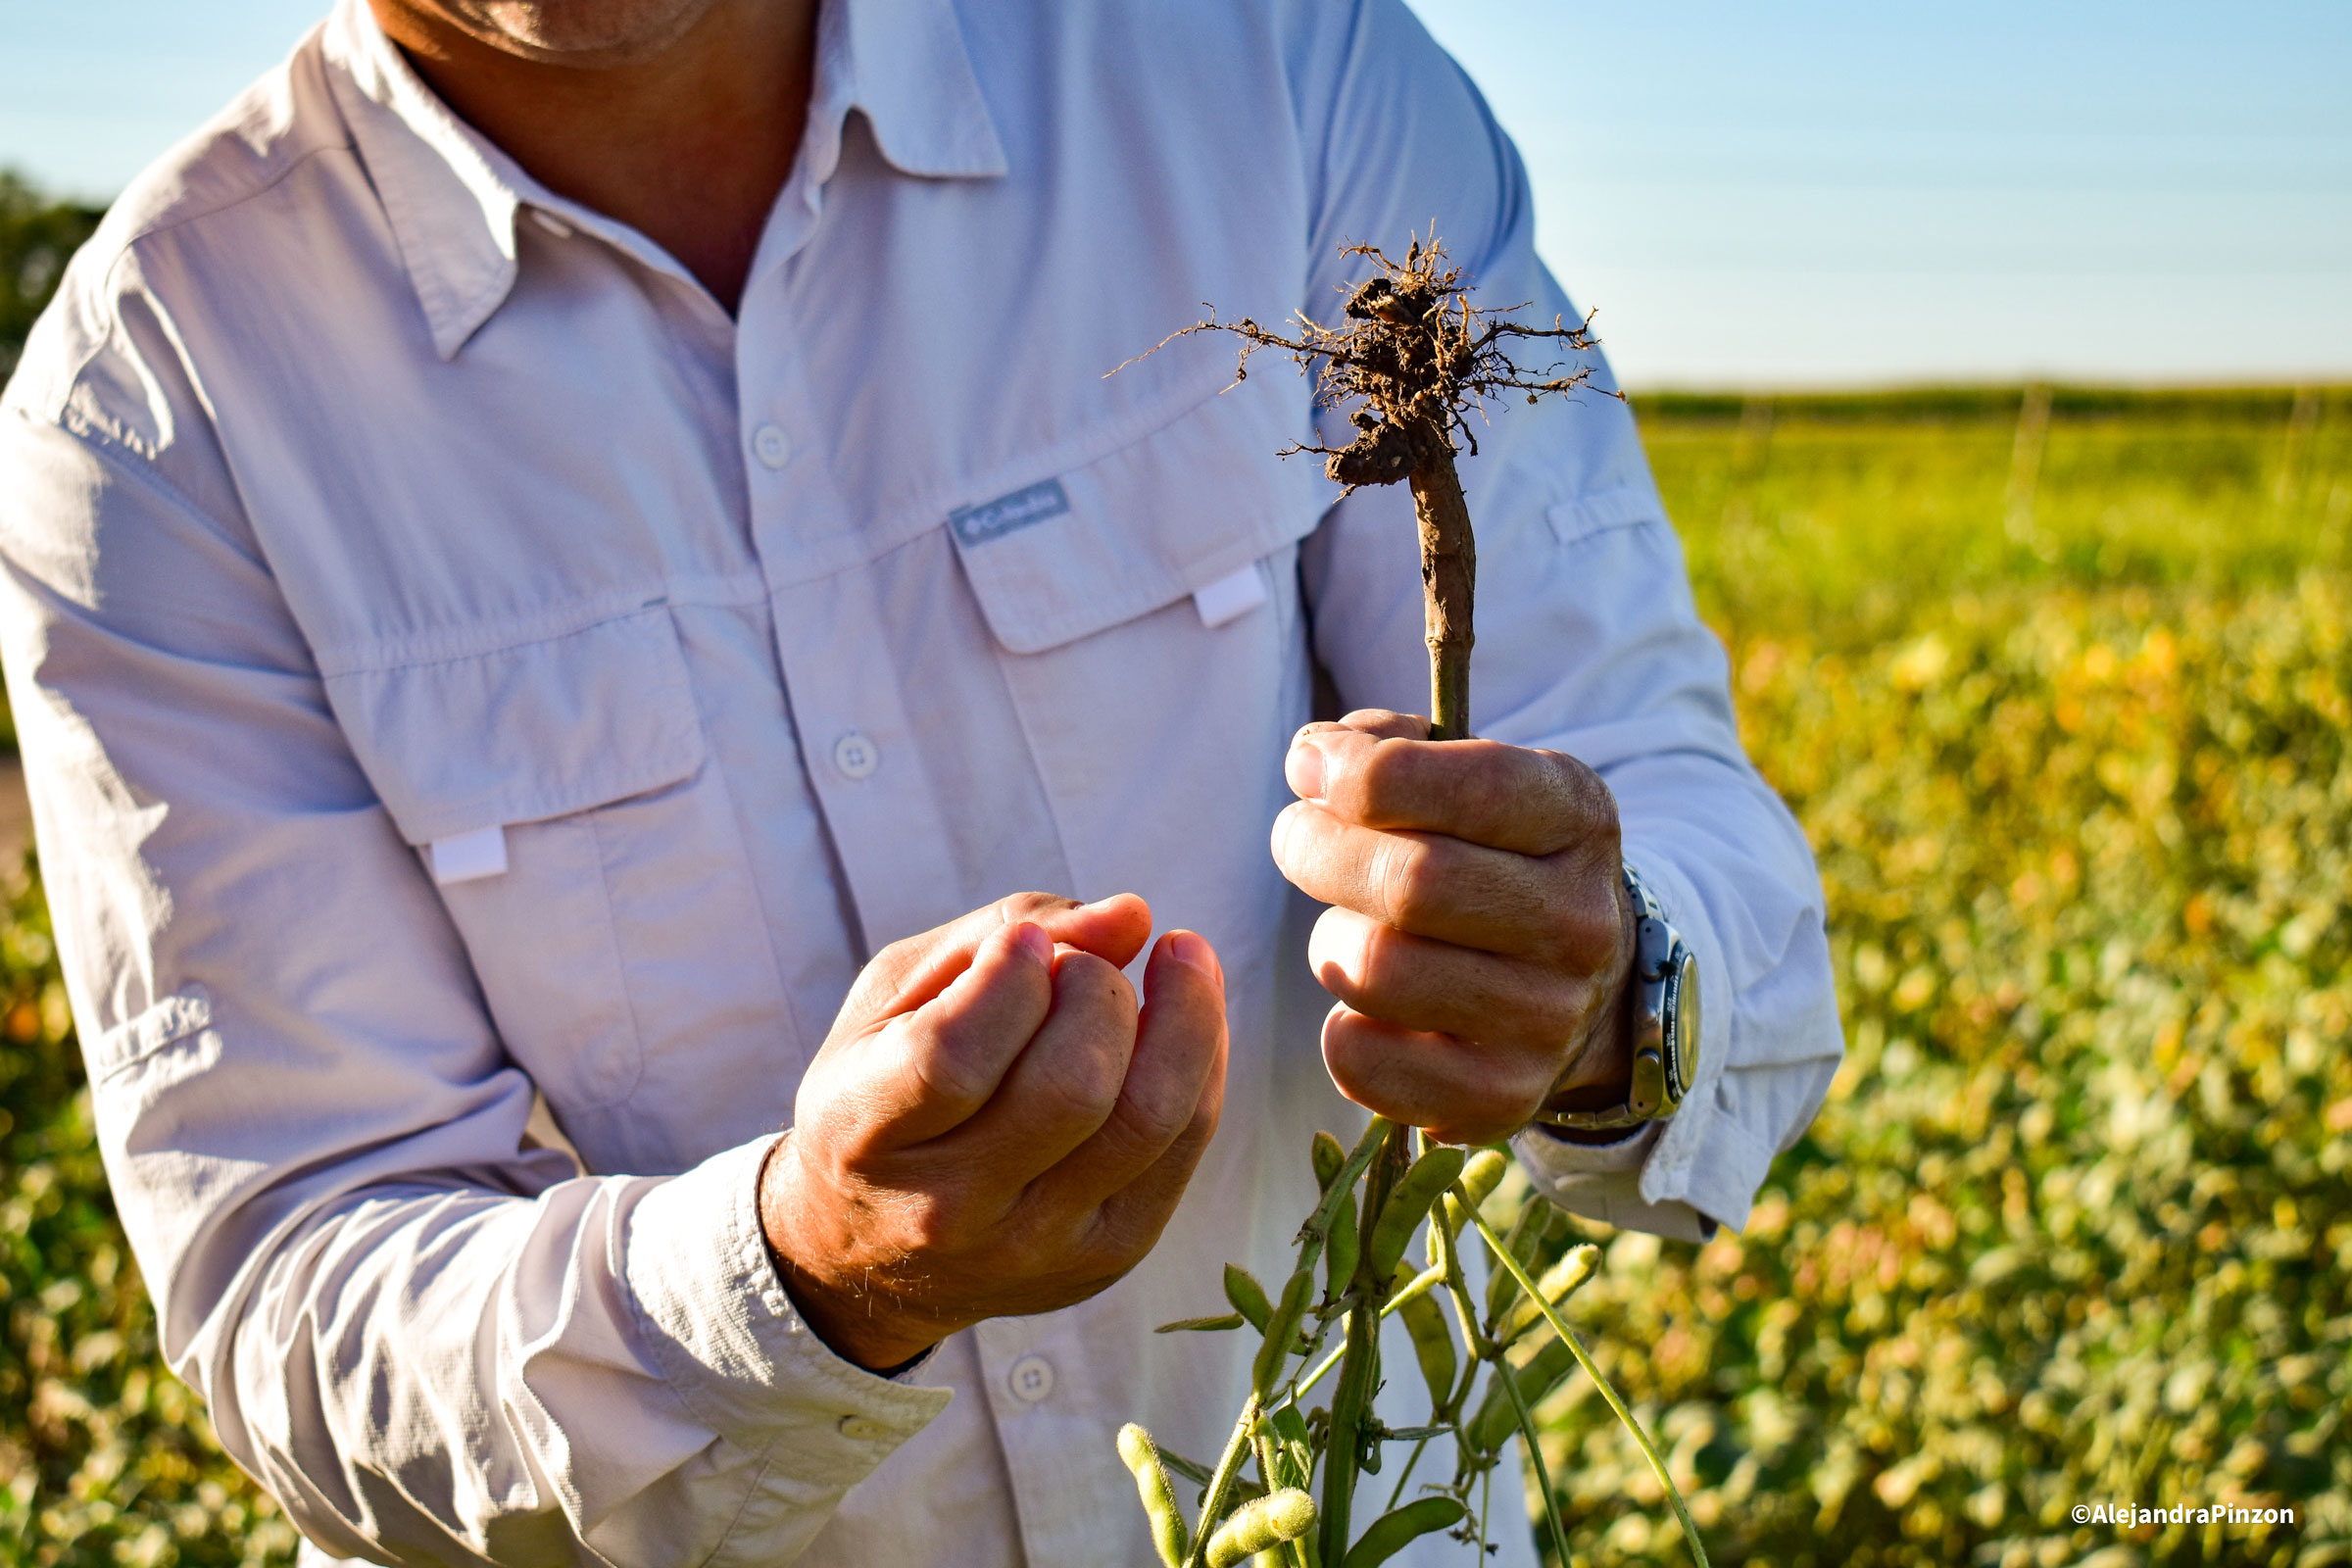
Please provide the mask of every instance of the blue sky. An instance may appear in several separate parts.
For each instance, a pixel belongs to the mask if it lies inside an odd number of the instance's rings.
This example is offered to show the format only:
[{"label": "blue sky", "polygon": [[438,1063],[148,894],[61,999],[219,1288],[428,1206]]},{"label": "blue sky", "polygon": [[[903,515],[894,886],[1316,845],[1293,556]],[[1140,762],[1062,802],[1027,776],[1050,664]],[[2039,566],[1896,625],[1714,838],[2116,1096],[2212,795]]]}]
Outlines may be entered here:
[{"label": "blue sky", "polygon": [[[1638,386],[1840,385],[2048,376],[2144,381],[2352,379],[2352,4],[2345,1],[1983,0],[1932,7],[1905,0],[1414,0],[1426,23],[1468,69],[1524,150],[1537,192],[1542,249],[1579,303],[1589,307],[1625,379]],[[283,53],[325,1],[0,0],[0,159],[58,188],[103,197]]]}]

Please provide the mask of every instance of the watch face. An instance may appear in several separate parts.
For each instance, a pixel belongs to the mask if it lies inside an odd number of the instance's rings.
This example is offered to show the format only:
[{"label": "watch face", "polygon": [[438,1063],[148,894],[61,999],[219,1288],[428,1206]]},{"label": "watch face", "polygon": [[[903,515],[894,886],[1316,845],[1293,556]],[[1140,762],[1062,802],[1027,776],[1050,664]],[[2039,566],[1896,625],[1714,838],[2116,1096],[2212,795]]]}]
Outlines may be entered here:
[{"label": "watch face", "polygon": [[1682,1092],[1687,1093],[1695,1078],[1701,1022],[1698,967],[1693,955],[1685,950],[1675,967],[1674,1015],[1666,1028],[1672,1047],[1671,1057]]}]

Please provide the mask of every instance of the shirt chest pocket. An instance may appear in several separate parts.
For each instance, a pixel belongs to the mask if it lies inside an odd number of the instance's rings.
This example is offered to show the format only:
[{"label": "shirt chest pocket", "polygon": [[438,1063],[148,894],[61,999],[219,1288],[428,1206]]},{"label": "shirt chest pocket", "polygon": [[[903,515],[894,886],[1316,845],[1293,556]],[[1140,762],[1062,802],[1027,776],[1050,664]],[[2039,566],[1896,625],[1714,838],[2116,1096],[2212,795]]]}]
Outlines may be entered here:
[{"label": "shirt chest pocket", "polygon": [[[672,1146],[671,1121],[629,1116],[630,1102],[694,1069],[687,1055],[738,1046],[734,1034],[757,1036],[771,1055],[788,1030],[780,982],[723,775],[711,765],[683,653],[667,608],[654,607],[554,635],[429,660],[327,673],[327,693],[352,746],[397,828],[435,876],[510,1054],[534,1077],[572,1141],[595,1169],[654,1172],[684,1167],[707,1150]],[[737,1095],[748,1134],[774,1125],[782,1109]],[[724,1144],[732,1127],[704,1130]]]},{"label": "shirt chest pocket", "polygon": [[1246,938],[1272,908],[1263,826],[1280,807],[1280,752],[1307,707],[1309,681],[1295,567],[1296,544],[1318,523],[1336,493],[1312,456],[1278,457],[1284,446],[1309,435],[1303,384],[1272,374],[1203,397],[1167,421],[1089,462],[951,515],[954,544],[988,626],[1080,888],[1133,888],[1169,906],[1167,919]]}]

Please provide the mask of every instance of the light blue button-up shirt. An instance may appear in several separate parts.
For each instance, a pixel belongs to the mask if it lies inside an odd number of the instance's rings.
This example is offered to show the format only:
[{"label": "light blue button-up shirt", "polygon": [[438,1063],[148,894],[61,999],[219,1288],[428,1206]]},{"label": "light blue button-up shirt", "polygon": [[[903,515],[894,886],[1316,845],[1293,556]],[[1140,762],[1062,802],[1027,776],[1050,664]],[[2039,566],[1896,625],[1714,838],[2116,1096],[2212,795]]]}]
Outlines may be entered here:
[{"label": "light blue button-up shirt", "polygon": [[[1426,686],[1414,532],[1402,487],[1338,499],[1313,463],[1274,455],[1318,430],[1306,385],[1268,361],[1237,385],[1227,345],[1196,337],[1104,375],[1195,317],[1335,312],[1351,239],[1397,245],[1433,219],[1489,302],[1573,314],[1534,257],[1524,174],[1473,90],[1395,0],[1169,6],[830,0],[805,139],[733,318],[646,237],[549,193],[442,107],[350,0],[296,54],[122,197],[36,330],[0,416],[0,632],[105,1157],[175,1367],[207,1396],[220,1436],[324,1552],[423,1561],[1067,1565],[1148,1560],[1113,1431],[1140,1418],[1180,1451],[1213,1452],[1249,1378],[1240,1336],[1152,1336],[1162,1319],[1216,1310],[1227,1259],[1274,1277],[1310,1193],[1307,1133],[1351,1121],[1321,1072],[1303,909],[1267,856],[1286,745],[1323,672],[1345,706],[1421,707]],[[1066,1312],[981,1324],[897,1384],[840,1362],[798,1321],[761,1250],[754,1175],[858,966],[877,947],[1022,888],[1143,895],[1224,956],[1234,1040],[1224,1124],[1162,1245],[1127,1281]],[[1483,734],[1584,758],[1618,794],[1628,855],[1698,952],[1708,1004],[1696,1090],[1674,1122],[1608,1152],[1523,1141],[1534,1179],[1572,1208],[1674,1235],[1742,1221],[1770,1159],[1809,1119],[1839,1054],[1816,877],[1801,836],[1740,754],[1719,647],[1698,622],[1627,410],[1592,398],[1497,409],[1464,468],[1483,563],[1474,698]]]}]

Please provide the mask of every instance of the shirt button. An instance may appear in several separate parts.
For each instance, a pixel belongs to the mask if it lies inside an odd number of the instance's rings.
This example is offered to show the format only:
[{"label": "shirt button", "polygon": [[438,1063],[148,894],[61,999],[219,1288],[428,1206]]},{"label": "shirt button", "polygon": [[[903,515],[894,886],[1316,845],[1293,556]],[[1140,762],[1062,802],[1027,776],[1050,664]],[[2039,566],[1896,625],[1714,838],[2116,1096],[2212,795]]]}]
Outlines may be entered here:
[{"label": "shirt button", "polygon": [[871,740],[858,732],[851,732],[838,739],[833,752],[833,759],[840,773],[853,780],[862,780],[874,773],[879,765],[878,748]]},{"label": "shirt button", "polygon": [[838,1424],[838,1429],[843,1437],[856,1441],[879,1441],[891,1436],[890,1430],[882,1422],[857,1415],[849,1415],[842,1418]]},{"label": "shirt button", "polygon": [[760,461],[770,469],[780,469],[790,461],[793,446],[784,431],[774,424],[762,424],[753,434],[753,448]]},{"label": "shirt button", "polygon": [[1042,1356],[1030,1355],[1013,1362],[1008,1374],[1009,1385],[1016,1396],[1029,1403],[1041,1402],[1051,1395],[1054,1387],[1055,1375],[1052,1364]]}]

